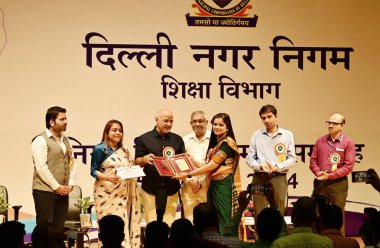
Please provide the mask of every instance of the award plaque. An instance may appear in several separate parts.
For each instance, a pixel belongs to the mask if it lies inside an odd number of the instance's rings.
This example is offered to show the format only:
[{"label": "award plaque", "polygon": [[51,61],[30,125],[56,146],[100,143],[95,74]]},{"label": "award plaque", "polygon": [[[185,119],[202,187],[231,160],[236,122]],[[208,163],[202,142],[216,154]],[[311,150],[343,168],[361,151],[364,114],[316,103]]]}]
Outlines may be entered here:
[{"label": "award plaque", "polygon": [[154,159],[153,163],[157,170],[161,176],[174,176],[181,173],[186,173],[191,171],[195,169],[195,167],[192,162],[188,155],[186,153],[182,153],[182,154],[175,155],[171,157],[154,157]]}]

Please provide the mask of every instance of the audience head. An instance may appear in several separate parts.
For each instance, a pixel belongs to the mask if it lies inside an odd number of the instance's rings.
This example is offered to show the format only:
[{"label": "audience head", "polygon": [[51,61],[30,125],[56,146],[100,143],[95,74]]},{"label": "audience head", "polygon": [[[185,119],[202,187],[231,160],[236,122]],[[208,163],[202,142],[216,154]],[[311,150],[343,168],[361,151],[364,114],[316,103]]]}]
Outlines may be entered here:
[{"label": "audience head", "polygon": [[32,233],[32,240],[33,248],[60,248],[64,247],[63,236],[63,234],[61,230],[51,223],[42,223],[37,225],[34,229]]},{"label": "audience head", "polygon": [[339,206],[335,205],[326,205],[321,209],[319,218],[321,227],[321,230],[328,229],[339,229],[342,227],[343,223],[343,214],[342,210]]},{"label": "audience head", "polygon": [[145,238],[144,247],[149,248],[159,248],[168,247],[169,243],[169,237],[168,239],[169,233],[169,227],[165,222],[159,221],[152,221],[146,226],[145,233]]},{"label": "audience head", "polygon": [[0,225],[0,246],[3,247],[3,246],[9,248],[19,248],[23,247],[24,241],[25,229],[25,225],[19,222],[15,221],[8,221],[1,224]]},{"label": "audience head", "polygon": [[372,235],[375,245],[378,245],[380,242],[380,211],[378,211],[374,219],[370,224],[372,225],[373,231]]},{"label": "audience head", "polygon": [[279,235],[281,231],[283,223],[283,218],[282,216],[278,210],[273,208],[264,208],[259,214],[257,218],[256,230],[260,239],[264,240],[273,241],[278,238]]},{"label": "audience head", "polygon": [[122,242],[124,239],[125,234],[124,233],[124,222],[122,218],[118,216],[114,215],[107,215],[100,219],[98,223],[99,227],[99,238],[105,246],[113,247],[120,246]]},{"label": "audience head", "polygon": [[295,227],[311,227],[316,219],[317,217],[316,208],[316,204],[314,200],[310,197],[301,197],[294,203],[293,204],[293,209],[291,217],[293,223]]},{"label": "audience head", "polygon": [[208,203],[200,203],[194,208],[193,213],[193,220],[194,226],[202,231],[206,229],[217,229],[218,227],[218,222],[217,213],[215,208],[212,204]]},{"label": "audience head", "polygon": [[367,246],[376,246],[380,241],[380,211],[378,212],[375,208],[370,207],[370,208],[364,208],[365,218],[363,222],[363,223],[359,229],[359,233],[366,247]]},{"label": "audience head", "polygon": [[170,239],[172,246],[177,247],[194,247],[196,243],[195,244],[194,228],[192,224],[189,220],[184,218],[180,218],[180,219],[175,220],[171,226],[170,231]]}]

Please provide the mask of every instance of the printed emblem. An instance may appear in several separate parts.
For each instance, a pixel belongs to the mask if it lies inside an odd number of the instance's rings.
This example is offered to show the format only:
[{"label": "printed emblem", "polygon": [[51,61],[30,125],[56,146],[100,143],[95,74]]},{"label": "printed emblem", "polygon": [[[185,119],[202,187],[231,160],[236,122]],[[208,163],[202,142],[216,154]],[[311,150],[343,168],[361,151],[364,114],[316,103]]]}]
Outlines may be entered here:
[{"label": "printed emblem", "polygon": [[188,26],[202,26],[225,27],[256,27],[258,16],[253,13],[253,6],[249,3],[253,0],[193,0],[194,2],[191,6],[194,10],[191,16],[190,13],[186,14]]},{"label": "printed emblem", "polygon": [[231,4],[229,3],[233,0],[213,0],[213,2],[221,8],[223,8],[229,4]]}]

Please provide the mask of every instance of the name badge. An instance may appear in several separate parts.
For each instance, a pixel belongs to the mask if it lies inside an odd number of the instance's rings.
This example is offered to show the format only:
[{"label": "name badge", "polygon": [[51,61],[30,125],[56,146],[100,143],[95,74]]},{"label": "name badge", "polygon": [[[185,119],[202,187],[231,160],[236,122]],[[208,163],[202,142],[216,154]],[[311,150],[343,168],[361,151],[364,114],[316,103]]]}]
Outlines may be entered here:
[{"label": "name badge", "polygon": [[338,148],[337,148],[336,147],[336,151],[342,151],[343,153],[344,149]]}]

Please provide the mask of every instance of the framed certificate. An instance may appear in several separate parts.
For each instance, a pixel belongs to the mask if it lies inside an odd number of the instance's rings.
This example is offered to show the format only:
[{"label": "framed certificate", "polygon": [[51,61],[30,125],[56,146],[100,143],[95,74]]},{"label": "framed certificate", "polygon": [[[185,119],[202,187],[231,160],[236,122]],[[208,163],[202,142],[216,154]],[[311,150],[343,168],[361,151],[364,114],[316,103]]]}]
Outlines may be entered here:
[{"label": "framed certificate", "polygon": [[191,171],[195,169],[195,167],[192,162],[188,155],[186,153],[182,153],[171,157],[154,157],[154,159],[153,163],[157,170],[161,176],[173,176],[182,173],[186,173]]}]

